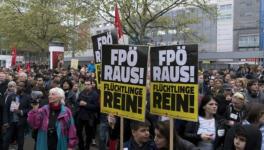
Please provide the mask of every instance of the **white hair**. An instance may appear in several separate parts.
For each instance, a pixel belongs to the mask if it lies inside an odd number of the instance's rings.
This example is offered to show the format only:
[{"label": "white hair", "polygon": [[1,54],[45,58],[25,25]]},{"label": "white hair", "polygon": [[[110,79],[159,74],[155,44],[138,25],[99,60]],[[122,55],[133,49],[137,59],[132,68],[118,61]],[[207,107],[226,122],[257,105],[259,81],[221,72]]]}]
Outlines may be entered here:
[{"label": "white hair", "polygon": [[12,86],[10,85],[16,86],[16,82],[12,81],[10,81],[9,83],[8,81],[8,86]]},{"label": "white hair", "polygon": [[21,72],[17,75],[20,77],[24,77],[27,78],[27,74],[25,72]]},{"label": "white hair", "polygon": [[62,98],[61,101],[64,105],[65,104],[65,100],[64,102],[65,98],[65,93],[63,89],[56,87],[51,89],[50,89],[49,93],[55,93],[60,97]]}]

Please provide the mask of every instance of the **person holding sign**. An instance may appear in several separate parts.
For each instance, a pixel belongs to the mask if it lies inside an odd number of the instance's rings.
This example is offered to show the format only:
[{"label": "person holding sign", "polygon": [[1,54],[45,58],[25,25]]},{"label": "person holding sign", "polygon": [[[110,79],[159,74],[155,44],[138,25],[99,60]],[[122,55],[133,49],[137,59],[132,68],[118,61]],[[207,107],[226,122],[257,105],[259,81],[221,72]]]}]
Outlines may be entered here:
[{"label": "person holding sign", "polygon": [[224,137],[225,131],[222,127],[221,121],[222,121],[216,114],[218,106],[218,104],[216,100],[210,96],[207,96],[207,95],[202,98],[201,103],[199,109],[199,115],[198,122],[191,122],[187,123],[184,135],[186,139],[197,145],[200,149],[205,150],[212,150],[218,147],[220,142],[219,143],[220,139]]},{"label": "person holding sign", "polygon": [[[170,142],[170,127],[169,120],[165,120],[167,121],[159,121],[156,126],[155,129],[155,139],[154,139],[156,146],[158,150],[169,150]],[[174,143],[173,146],[173,150],[198,150],[198,148],[197,148],[191,143],[190,142],[183,139],[179,136],[178,135],[174,129],[173,138]]]}]

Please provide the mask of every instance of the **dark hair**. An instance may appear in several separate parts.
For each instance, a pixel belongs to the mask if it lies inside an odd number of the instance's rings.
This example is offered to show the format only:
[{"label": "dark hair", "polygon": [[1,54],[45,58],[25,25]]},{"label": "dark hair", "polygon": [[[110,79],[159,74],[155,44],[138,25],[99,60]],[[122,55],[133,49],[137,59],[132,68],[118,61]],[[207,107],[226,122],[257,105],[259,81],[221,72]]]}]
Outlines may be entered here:
[{"label": "dark hair", "polygon": [[44,81],[44,76],[40,74],[36,74],[35,79],[42,78]]},{"label": "dark hair", "polygon": [[235,130],[235,137],[238,136],[246,137],[246,132],[244,128],[240,125],[238,125]]},{"label": "dark hair", "polygon": [[264,76],[262,75],[259,79],[259,83],[262,84],[264,84]]},{"label": "dark hair", "polygon": [[203,116],[205,116],[205,112],[203,108],[206,104],[212,100],[216,101],[217,103],[217,100],[211,96],[209,95],[205,95],[201,100],[201,102],[199,108],[199,112],[198,110],[199,116],[205,117]]},{"label": "dark hair", "polygon": [[155,129],[159,130],[159,131],[165,138],[168,142],[169,144],[170,134],[170,126],[169,121],[159,121],[156,126]]},{"label": "dark hair", "polygon": [[69,89],[72,89],[73,85],[72,81],[70,80],[64,80],[61,84],[62,89],[63,87],[63,85],[65,82],[68,83],[69,87]]},{"label": "dark hair", "polygon": [[249,107],[248,110],[249,110],[247,116],[247,121],[251,123],[251,124],[256,123],[258,123],[261,116],[264,112],[264,105],[259,103],[252,103],[247,107]]},{"label": "dark hair", "polygon": [[58,80],[54,80],[53,78],[52,83],[55,84],[60,85],[60,81]]},{"label": "dark hair", "polygon": [[247,88],[249,89],[253,84],[258,83],[258,80],[256,79],[251,79],[253,80],[249,80],[247,84]]},{"label": "dark hair", "polygon": [[[156,127],[155,125],[155,129],[156,129],[160,132],[162,136],[164,136],[168,144],[169,147],[170,143],[170,124],[169,120],[165,120],[167,121],[161,121],[157,122]],[[178,140],[178,135],[174,129],[173,138],[174,144],[174,148],[175,147],[178,145],[176,144]]]},{"label": "dark hair", "polygon": [[150,123],[148,120],[143,121],[145,122],[137,121],[134,120],[130,122],[130,126],[131,130],[137,130],[141,127],[150,127],[151,124]]}]

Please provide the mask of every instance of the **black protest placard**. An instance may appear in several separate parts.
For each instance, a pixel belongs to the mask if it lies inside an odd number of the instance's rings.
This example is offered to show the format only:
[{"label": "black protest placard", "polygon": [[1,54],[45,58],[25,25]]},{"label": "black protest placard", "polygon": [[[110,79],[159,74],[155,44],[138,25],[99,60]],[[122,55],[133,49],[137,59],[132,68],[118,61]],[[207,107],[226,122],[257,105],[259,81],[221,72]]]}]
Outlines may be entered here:
[{"label": "black protest placard", "polygon": [[118,42],[116,35],[116,33],[114,32],[106,32],[92,36],[92,40],[93,46],[94,56],[95,64],[100,64],[101,62],[101,55],[102,45],[107,44],[117,44]]},{"label": "black protest placard", "polygon": [[102,93],[101,100],[101,112],[114,114],[118,116],[132,119],[137,120],[143,121],[145,117],[145,110],[146,88],[147,65],[148,57],[148,47],[144,46],[124,45],[103,45],[102,54],[102,61],[101,84],[101,89]]},{"label": "black protest placard", "polygon": [[116,37],[116,32],[112,31],[113,32],[106,32],[96,35],[92,36],[93,48],[94,55],[94,59],[96,71],[96,77],[97,85],[98,89],[100,87],[101,73],[101,61],[102,57],[101,55],[102,45],[107,44],[117,44],[118,42],[117,35]]},{"label": "black protest placard", "polygon": [[197,83],[198,61],[198,50],[197,52],[198,46],[196,45],[178,45],[174,46],[170,46],[152,47],[150,52],[151,58],[151,82],[157,82],[178,83]]},{"label": "black protest placard", "polygon": [[158,115],[163,115],[179,119],[182,119],[192,121],[196,121],[198,114],[198,62],[198,45],[175,45],[173,46],[168,46],[152,47],[150,51],[151,63],[151,86],[150,84],[151,92],[151,102],[150,100],[151,108],[151,112]]}]

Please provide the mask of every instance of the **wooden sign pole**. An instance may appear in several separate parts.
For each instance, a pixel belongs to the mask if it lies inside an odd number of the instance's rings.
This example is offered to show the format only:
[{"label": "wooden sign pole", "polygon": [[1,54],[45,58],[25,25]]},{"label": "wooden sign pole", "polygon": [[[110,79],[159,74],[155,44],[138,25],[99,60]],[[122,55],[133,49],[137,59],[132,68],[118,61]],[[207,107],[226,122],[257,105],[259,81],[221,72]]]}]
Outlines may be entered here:
[{"label": "wooden sign pole", "polygon": [[173,133],[174,129],[174,122],[173,118],[170,118],[170,150],[173,150],[173,139],[174,131]]},{"label": "wooden sign pole", "polygon": [[124,118],[122,117],[120,117],[120,150],[123,150],[124,145],[123,147],[124,133]]}]

